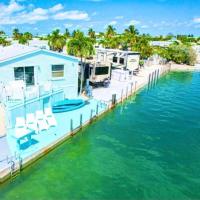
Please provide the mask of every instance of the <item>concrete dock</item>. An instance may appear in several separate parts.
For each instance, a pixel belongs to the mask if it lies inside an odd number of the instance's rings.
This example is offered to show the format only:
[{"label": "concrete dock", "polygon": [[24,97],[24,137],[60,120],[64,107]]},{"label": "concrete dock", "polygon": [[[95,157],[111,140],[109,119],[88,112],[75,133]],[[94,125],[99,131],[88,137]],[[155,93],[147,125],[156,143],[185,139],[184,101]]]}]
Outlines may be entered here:
[{"label": "concrete dock", "polygon": [[166,65],[167,66],[158,65],[154,65],[156,66],[146,67],[142,68],[137,75],[132,75],[128,76],[123,74],[123,72],[117,76],[116,75],[112,75],[111,82],[110,86],[107,88],[97,88],[93,89],[93,98],[98,100],[103,101],[109,104],[112,100],[112,95],[116,93],[117,102],[119,102],[123,100],[134,93],[147,84],[153,80],[158,78],[165,73],[169,71],[170,66]]}]

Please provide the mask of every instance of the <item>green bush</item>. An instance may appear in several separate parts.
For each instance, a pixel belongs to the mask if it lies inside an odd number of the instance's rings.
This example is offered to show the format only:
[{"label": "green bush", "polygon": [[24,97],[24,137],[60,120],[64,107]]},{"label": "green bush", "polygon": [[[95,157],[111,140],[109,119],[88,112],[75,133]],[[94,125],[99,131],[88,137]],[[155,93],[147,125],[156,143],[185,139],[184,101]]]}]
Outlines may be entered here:
[{"label": "green bush", "polygon": [[165,58],[169,61],[172,61],[178,64],[184,64],[191,65],[195,65],[197,56],[195,52],[191,47],[184,45],[176,44],[174,44],[168,47],[169,48],[164,48],[156,49],[155,52],[164,58]]}]

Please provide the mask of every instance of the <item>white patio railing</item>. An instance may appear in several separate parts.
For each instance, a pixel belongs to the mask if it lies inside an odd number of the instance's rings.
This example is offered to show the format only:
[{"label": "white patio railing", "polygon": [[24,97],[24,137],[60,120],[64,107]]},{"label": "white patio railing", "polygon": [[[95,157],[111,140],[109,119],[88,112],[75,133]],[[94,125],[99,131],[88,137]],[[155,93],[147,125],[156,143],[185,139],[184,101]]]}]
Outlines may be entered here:
[{"label": "white patio railing", "polygon": [[1,82],[0,85],[0,102],[7,103],[7,102],[20,101],[24,101],[29,100],[40,97],[53,92],[53,89],[51,83],[49,82],[42,83],[41,85],[29,86],[27,88],[24,82],[25,81],[18,80],[20,81],[12,81],[5,85],[5,84]]}]

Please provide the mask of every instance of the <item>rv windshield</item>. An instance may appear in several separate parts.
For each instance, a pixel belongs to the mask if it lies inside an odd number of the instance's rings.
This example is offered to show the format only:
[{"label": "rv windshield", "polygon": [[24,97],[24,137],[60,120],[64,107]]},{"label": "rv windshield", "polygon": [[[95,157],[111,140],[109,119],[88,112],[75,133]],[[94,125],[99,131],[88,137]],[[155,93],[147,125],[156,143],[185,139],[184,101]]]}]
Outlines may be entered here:
[{"label": "rv windshield", "polygon": [[105,75],[109,73],[109,67],[96,67],[95,71],[95,75]]}]

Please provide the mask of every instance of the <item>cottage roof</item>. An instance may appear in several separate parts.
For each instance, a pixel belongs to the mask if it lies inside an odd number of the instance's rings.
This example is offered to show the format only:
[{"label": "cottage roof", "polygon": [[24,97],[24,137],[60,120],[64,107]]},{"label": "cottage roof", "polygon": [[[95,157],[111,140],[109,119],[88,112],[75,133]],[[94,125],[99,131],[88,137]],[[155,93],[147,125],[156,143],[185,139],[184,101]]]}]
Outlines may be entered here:
[{"label": "cottage roof", "polygon": [[39,47],[35,47],[18,44],[14,44],[9,46],[3,47],[0,46],[0,65],[6,62],[21,58],[28,56],[35,55],[42,53],[47,55],[54,56],[61,58],[78,62],[78,58],[61,53],[56,52],[48,50],[40,49]]}]

